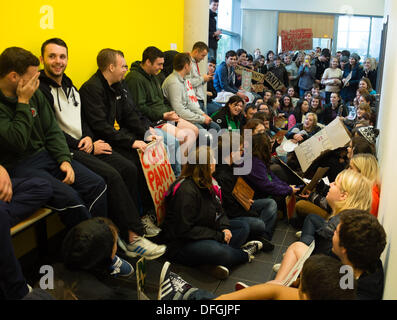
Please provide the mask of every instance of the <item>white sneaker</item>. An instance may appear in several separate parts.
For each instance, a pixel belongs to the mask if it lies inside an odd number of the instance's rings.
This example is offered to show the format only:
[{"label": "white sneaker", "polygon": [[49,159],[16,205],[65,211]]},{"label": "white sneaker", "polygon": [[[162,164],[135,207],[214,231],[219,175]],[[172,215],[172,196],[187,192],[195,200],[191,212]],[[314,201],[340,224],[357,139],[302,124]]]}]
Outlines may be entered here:
[{"label": "white sneaker", "polygon": [[143,237],[139,236],[136,240],[126,245],[126,255],[132,257],[142,256],[146,258],[148,260],[152,260],[157,258],[164,254],[166,250],[166,245],[158,245],[150,241]]},{"label": "white sneaker", "polygon": [[157,236],[160,232],[162,230],[155,225],[153,220],[154,220],[150,215],[146,215],[141,218],[141,221],[144,227],[145,231],[145,236],[148,237],[152,237]]},{"label": "white sneaker", "polygon": [[302,234],[302,231],[298,231],[298,233],[297,231],[295,235],[297,239],[300,239]]},{"label": "white sneaker", "polygon": [[273,268],[273,270],[276,274],[279,270],[281,266],[281,265],[279,262],[278,264],[274,264],[272,270]]}]

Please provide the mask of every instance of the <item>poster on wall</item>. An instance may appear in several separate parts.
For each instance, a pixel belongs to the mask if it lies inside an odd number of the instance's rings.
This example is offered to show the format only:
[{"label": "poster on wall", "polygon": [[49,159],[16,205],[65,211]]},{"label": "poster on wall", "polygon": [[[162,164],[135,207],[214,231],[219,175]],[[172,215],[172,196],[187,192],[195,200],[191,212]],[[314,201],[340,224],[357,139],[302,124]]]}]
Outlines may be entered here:
[{"label": "poster on wall", "polygon": [[301,29],[287,30],[282,30],[281,32],[282,50],[284,51],[307,50],[311,50],[313,47],[313,36],[312,29],[308,28]]},{"label": "poster on wall", "polygon": [[156,211],[157,223],[159,225],[161,224],[165,216],[164,197],[166,192],[175,180],[175,176],[170,163],[168,157],[163,141],[154,141],[149,143],[144,153],[138,149],[139,156],[144,174],[146,179],[147,185],[152,197]]}]

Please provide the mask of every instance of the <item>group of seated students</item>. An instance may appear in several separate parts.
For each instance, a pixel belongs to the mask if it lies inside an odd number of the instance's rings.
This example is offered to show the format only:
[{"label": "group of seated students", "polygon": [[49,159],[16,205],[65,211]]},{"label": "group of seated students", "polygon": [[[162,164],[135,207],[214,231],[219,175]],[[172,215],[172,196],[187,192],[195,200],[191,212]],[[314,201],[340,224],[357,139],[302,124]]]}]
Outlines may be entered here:
[{"label": "group of seated students", "polygon": [[[383,291],[383,270],[379,258],[385,246],[385,232],[376,219],[379,200],[378,164],[375,155],[375,141],[378,131],[371,126],[371,108],[364,87],[357,98],[355,118],[347,118],[347,110],[338,92],[330,93],[330,103],[323,108],[318,88],[305,87],[300,100],[295,97],[295,88],[287,83],[293,78],[282,76],[288,92],[265,90],[257,95],[253,104],[247,104],[247,94],[240,90],[241,81],[234,71],[238,55],[231,50],[214,72],[216,61],[210,60],[209,74],[201,74],[198,65],[210,51],[205,43],[197,42],[190,53],[177,53],[173,59],[173,71],[162,80],[159,75],[164,65],[164,52],[152,46],[145,49],[141,61],[132,62],[129,74],[123,52],[112,49],[102,49],[97,56],[98,71],[78,89],[65,73],[68,61],[68,47],[62,39],[54,38],[42,43],[40,60],[24,48],[12,47],[0,54],[0,141],[5,150],[0,157],[0,197],[2,252],[8,253],[0,258],[0,294],[7,299],[20,299],[32,295],[13,252],[9,229],[43,206],[57,211],[68,232],[62,245],[63,271],[72,281],[81,271],[104,291],[84,288],[84,282],[70,293],[76,299],[129,299],[131,294],[110,283],[112,278],[132,275],[134,269],[128,261],[116,255],[118,249],[128,257],[144,257],[149,260],[163,256],[170,261],[200,269],[219,279],[226,279],[233,267],[253,260],[258,251],[271,251],[275,248],[271,240],[278,221],[278,211],[286,215],[285,197],[294,195],[298,197],[294,226],[302,230],[299,241],[288,248],[274,281],[219,297],[226,299],[381,299]],[[329,168],[327,174],[330,185],[320,184],[312,193],[302,193],[294,178],[280,164],[276,150],[284,137],[277,132],[286,130],[285,138],[301,144],[337,117],[353,132],[351,146],[337,150],[321,161],[320,166]],[[165,195],[166,214],[160,230],[153,220],[154,208],[137,151],[144,152],[150,141],[162,141],[166,147],[176,179]],[[214,299],[213,295],[193,287],[170,270],[170,264],[166,261],[161,274],[159,299]],[[316,244],[315,255],[305,263],[299,289],[283,287],[282,282],[291,268],[315,238]],[[337,271],[341,264],[352,266],[356,283],[352,292],[336,289]],[[240,178],[255,191],[248,210],[232,194]],[[279,56],[260,70],[281,74],[284,67]],[[223,104],[214,101],[217,94],[223,91],[232,93]],[[316,274],[323,264],[329,266],[319,281]],[[315,289],[316,282],[334,289]],[[239,61],[244,66],[243,51],[239,50]],[[243,169],[248,162],[251,166],[247,173]],[[285,61],[292,60],[286,53]],[[44,68],[39,71],[40,61]]]}]

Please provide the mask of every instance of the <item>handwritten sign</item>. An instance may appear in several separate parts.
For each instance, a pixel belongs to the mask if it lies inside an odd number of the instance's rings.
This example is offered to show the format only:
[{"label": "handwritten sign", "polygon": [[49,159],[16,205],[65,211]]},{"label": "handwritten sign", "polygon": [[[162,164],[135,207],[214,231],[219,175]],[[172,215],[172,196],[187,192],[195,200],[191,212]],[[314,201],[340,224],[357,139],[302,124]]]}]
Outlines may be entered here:
[{"label": "handwritten sign", "polygon": [[269,71],[264,74],[257,72],[254,71],[250,69],[237,65],[235,68],[235,73],[243,76],[243,72],[248,72],[252,74],[252,75],[251,79],[260,83],[264,83],[265,82],[275,90],[281,90],[284,92],[286,91],[286,87],[284,85],[273,73]]},{"label": "handwritten sign", "polygon": [[282,47],[282,51],[303,50],[309,50],[313,48],[313,44],[312,40],[313,36],[312,29],[308,28],[303,28],[305,29],[285,30],[281,31]]},{"label": "handwritten sign", "polygon": [[138,153],[149,190],[150,192],[155,206],[157,219],[157,224],[160,225],[165,217],[164,196],[165,192],[169,189],[170,185],[175,181],[175,176],[170,163],[168,157],[165,147],[162,141],[154,141],[149,144],[144,152],[138,149]]},{"label": "handwritten sign", "polygon": [[349,143],[351,139],[350,134],[340,119],[338,117],[335,119],[321,130],[310,138],[300,144],[295,148],[295,152],[303,172],[306,172],[312,163],[324,152],[330,150],[334,150],[343,147]]}]

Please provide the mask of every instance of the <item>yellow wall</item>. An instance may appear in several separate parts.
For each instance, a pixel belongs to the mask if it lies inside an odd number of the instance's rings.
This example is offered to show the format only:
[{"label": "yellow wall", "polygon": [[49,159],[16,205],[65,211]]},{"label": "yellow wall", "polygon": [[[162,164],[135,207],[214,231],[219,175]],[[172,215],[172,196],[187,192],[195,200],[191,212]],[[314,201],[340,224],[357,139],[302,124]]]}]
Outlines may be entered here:
[{"label": "yellow wall", "polygon": [[[153,45],[165,51],[171,49],[171,43],[177,44],[177,50],[182,51],[183,47],[184,7],[184,0],[153,0],[149,1],[127,0],[108,1],[62,0],[24,0],[20,1],[1,1],[0,8],[0,52],[11,46],[19,46],[31,51],[39,57],[42,42],[53,37],[62,38],[67,44],[69,48],[69,63],[66,72],[78,88],[96,71],[96,55],[102,48],[110,48],[122,50],[129,65],[136,60],[141,60],[142,51],[149,45]],[[47,5],[53,7],[53,29],[43,29],[40,24],[49,25],[48,13],[47,9],[40,14],[40,9]]]}]

